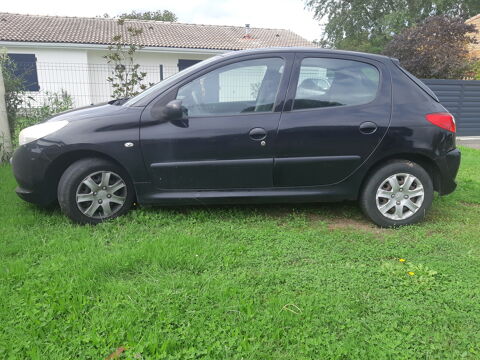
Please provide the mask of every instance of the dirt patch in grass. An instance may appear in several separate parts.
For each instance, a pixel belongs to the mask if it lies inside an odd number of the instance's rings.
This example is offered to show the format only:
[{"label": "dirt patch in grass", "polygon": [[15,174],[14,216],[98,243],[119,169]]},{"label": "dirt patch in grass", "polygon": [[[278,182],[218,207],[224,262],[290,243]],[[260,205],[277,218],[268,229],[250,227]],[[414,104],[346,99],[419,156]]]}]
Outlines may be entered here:
[{"label": "dirt patch in grass", "polygon": [[352,203],[322,203],[318,204],[307,204],[301,205],[268,207],[268,216],[277,219],[279,226],[288,225],[291,221],[291,216],[296,214],[305,217],[308,223],[312,226],[319,224],[326,224],[329,230],[358,230],[371,233],[378,235],[382,235],[391,230],[387,229],[382,229],[378,227],[369,220],[363,216],[357,206]]},{"label": "dirt patch in grass", "polygon": [[476,208],[480,207],[480,204],[478,203],[473,203],[462,201],[463,202],[459,202],[464,206],[468,207],[472,207]]},{"label": "dirt patch in grass", "polygon": [[378,239],[382,239],[385,234],[392,231],[391,229],[384,229],[380,228],[365,218],[357,217],[339,216],[331,217],[327,217],[317,214],[309,214],[308,217],[310,222],[313,223],[322,222],[326,224],[328,229],[333,231],[338,230],[351,230],[364,232],[372,234]]},{"label": "dirt patch in grass", "polygon": [[386,234],[387,234],[395,230],[381,228],[372,223],[367,220],[363,220],[344,218],[346,219],[337,218],[329,219],[327,226],[329,230],[353,230],[370,234],[375,238],[379,240],[383,240]]},{"label": "dirt patch in grass", "polygon": [[333,230],[352,229],[361,230],[370,232],[381,233],[386,231],[378,227],[368,220],[366,219],[342,217],[325,218],[319,215],[315,214],[311,214],[309,217],[310,221],[322,221],[326,222],[329,230]]},{"label": "dirt patch in grass", "polygon": [[327,220],[329,230],[346,229],[359,229],[363,230],[368,231],[382,230],[367,220],[354,219],[350,218],[333,218]]}]

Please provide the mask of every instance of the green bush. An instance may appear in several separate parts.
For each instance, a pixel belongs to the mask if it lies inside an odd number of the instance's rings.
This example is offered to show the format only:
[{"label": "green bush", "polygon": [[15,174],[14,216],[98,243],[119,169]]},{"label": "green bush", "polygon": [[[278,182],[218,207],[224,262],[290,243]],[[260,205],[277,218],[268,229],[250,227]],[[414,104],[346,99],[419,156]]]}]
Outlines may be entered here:
[{"label": "green bush", "polygon": [[18,117],[15,122],[15,126],[12,130],[12,140],[11,138],[13,150],[14,149],[19,146],[18,142],[19,134],[21,130],[27,127],[34,125],[39,122],[34,119],[27,117]]},{"label": "green bush", "polygon": [[25,128],[34,125],[43,121],[61,112],[71,109],[73,105],[72,97],[63,89],[59,93],[53,92],[45,92],[45,96],[40,104],[34,100],[30,98],[28,102],[26,102],[25,107],[17,113],[22,114],[16,118],[13,129],[12,141],[14,148],[18,145],[18,136],[20,131]]},{"label": "green bush", "polygon": [[46,91],[43,98],[41,103],[38,102],[32,99],[26,103],[26,107],[22,110],[25,117],[30,119],[33,124],[38,123],[47,119],[54,115],[67,110],[71,109],[73,105],[72,97],[66,91],[62,89],[59,93],[55,92],[50,92]]},{"label": "green bush", "polygon": [[[73,105],[72,97],[63,89],[59,92],[44,92],[41,101],[37,101],[26,93],[24,81],[22,77],[15,74],[16,65],[8,56],[3,49],[0,53],[0,70],[2,71],[5,88],[5,98],[8,118],[12,139],[12,144],[14,148],[18,145],[18,134],[22,129],[40,122],[58,113],[71,109]],[[0,147],[3,144],[0,138]]]},{"label": "green bush", "polygon": [[15,71],[16,65],[8,56],[5,51],[1,50],[0,53],[0,71],[2,71],[5,89],[5,98],[7,114],[11,133],[15,127],[15,121],[17,117],[17,114],[23,102],[25,90],[24,79],[15,75]]},{"label": "green bush", "polygon": [[476,80],[480,80],[480,60],[476,62],[473,67],[473,71],[474,79]]}]

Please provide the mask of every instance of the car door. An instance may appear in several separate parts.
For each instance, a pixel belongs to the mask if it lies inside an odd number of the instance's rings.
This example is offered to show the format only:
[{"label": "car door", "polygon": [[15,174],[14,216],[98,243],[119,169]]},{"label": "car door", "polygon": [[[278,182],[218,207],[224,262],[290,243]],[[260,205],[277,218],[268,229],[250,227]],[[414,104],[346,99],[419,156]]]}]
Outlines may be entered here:
[{"label": "car door", "polygon": [[[143,111],[141,125],[141,144],[145,161],[155,187],[159,189],[236,189],[273,187],[273,141],[278,125],[288,82],[288,77],[294,58],[293,54],[270,53],[266,55],[257,55],[225,60],[199,72],[184,80],[166,94],[162,95]],[[166,104],[173,99],[180,100],[185,114],[185,119],[165,122],[156,122],[152,114],[152,109]]]},{"label": "car door", "polygon": [[354,172],[368,157],[380,142],[388,127],[390,121],[391,97],[391,83],[389,71],[381,62],[358,56],[321,55],[310,53],[303,53],[296,56],[284,111],[281,117],[276,143],[274,173],[274,185],[279,187],[328,185],[340,182]]}]

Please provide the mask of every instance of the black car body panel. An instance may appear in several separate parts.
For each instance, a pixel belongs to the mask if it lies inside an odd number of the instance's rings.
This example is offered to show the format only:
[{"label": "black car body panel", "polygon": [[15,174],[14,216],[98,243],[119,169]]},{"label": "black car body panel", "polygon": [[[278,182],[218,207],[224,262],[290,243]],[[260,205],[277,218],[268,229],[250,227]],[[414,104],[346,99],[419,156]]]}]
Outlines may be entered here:
[{"label": "black car body panel", "polygon": [[[273,186],[272,174],[273,170],[274,142],[269,140],[275,139],[294,57],[293,53],[271,52],[267,54],[252,54],[240,57],[242,61],[270,58],[281,58],[285,63],[285,69],[280,84],[280,89],[275,99],[274,112],[265,112],[190,118],[181,123],[177,121],[158,123],[152,119],[152,111],[158,104],[163,105],[175,97],[177,91],[171,91],[147,106],[142,116],[140,133],[145,164],[149,171],[155,187],[161,190],[180,189],[233,189],[266,188]],[[176,84],[177,88],[202,75],[216,69],[239,61],[238,57],[227,57],[224,61],[213,63],[208,67],[195,73]],[[266,136],[259,141],[251,138],[250,133],[255,129],[263,130]],[[265,146],[260,145],[261,140],[265,140]]]},{"label": "black car body panel", "polygon": [[[404,74],[389,57],[341,51],[292,48],[287,49],[263,49],[230,53],[196,65],[144,94],[140,98],[121,105],[107,104],[75,110],[58,115],[48,121],[68,120],[69,124],[57,132],[19,147],[12,158],[14,174],[19,186],[16,193],[27,201],[45,205],[55,200],[58,181],[64,170],[74,161],[87,156],[104,157],[122,166],[132,178],[139,204],[176,204],[307,201],[331,201],[357,198],[365,178],[376,166],[389,159],[411,159],[426,167],[434,180],[435,188],[442,195],[455,190],[455,177],[460,163],[460,153],[455,147],[455,134],[428,123],[424,118],[424,114],[445,111],[442,106]],[[190,117],[169,121],[159,121],[157,113],[176,97],[180,87],[218,68],[235,62],[277,57],[284,62],[272,111],[229,115]],[[295,110],[293,105],[300,64],[304,58],[341,59],[369,64],[379,71],[378,91],[374,100],[366,104]]]},{"label": "black car body panel", "polygon": [[[19,186],[17,193],[25,200],[43,205],[47,205],[55,201],[58,181],[65,168],[74,161],[85,156],[101,156],[109,158],[122,165],[128,172],[134,182],[148,181],[139,145],[139,120],[142,108],[127,108],[111,105],[101,105],[68,112],[59,115],[50,121],[69,120],[68,126],[51,135],[19,147],[15,152],[12,161],[14,175]],[[138,145],[131,148],[124,148],[125,141]]]},{"label": "black car body panel", "polygon": [[[290,86],[286,104],[282,115],[276,140],[274,179],[276,186],[307,186],[328,185],[338,183],[348,177],[365,162],[384,137],[390,123],[391,101],[392,94],[390,72],[387,66],[377,60],[347,56],[343,56],[342,59],[360,61],[371,64],[380,70],[380,83],[376,99],[372,102],[360,105],[297,110],[292,109],[296,87]],[[292,75],[292,82],[296,83],[299,76],[300,64],[304,58],[336,58],[335,54],[318,54],[314,52],[304,52],[297,55],[295,70]],[[375,123],[374,133],[364,134],[360,131],[362,124]]]}]

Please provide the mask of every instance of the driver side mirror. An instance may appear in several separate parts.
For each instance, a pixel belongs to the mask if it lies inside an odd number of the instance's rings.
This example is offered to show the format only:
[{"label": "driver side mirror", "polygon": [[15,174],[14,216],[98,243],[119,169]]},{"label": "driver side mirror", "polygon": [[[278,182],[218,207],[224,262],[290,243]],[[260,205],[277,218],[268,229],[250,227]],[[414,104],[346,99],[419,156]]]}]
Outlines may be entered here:
[{"label": "driver side mirror", "polygon": [[157,121],[165,122],[170,121],[174,121],[183,120],[187,118],[187,110],[182,104],[182,100],[174,99],[176,100],[172,100],[163,106],[153,106],[151,113],[152,117]]},{"label": "driver side mirror", "polygon": [[178,99],[168,102],[164,109],[163,113],[165,120],[169,121],[176,120],[181,120],[186,118],[187,109],[186,108],[182,106],[182,100],[176,100]]}]

